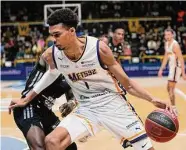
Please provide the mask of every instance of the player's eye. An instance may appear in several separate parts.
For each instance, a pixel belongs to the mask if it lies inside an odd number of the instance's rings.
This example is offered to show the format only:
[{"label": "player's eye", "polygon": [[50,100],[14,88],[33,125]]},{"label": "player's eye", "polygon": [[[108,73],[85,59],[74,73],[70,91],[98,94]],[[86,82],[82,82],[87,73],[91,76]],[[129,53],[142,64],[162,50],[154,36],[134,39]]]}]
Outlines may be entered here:
[{"label": "player's eye", "polygon": [[54,33],[52,36],[55,38],[59,38],[60,37],[62,33]]}]

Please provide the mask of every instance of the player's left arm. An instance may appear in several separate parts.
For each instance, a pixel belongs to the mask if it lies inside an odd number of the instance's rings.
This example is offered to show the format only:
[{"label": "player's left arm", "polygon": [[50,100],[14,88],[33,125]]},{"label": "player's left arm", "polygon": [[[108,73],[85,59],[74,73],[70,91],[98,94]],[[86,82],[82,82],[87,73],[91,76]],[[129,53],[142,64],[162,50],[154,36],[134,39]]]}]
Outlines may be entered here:
[{"label": "player's left arm", "polygon": [[154,97],[147,91],[143,88],[137,83],[129,78],[123,70],[121,66],[119,64],[115,59],[113,55],[111,50],[110,49],[107,45],[100,41],[99,47],[100,47],[99,51],[102,63],[106,65],[111,73],[115,74],[114,75],[117,79],[124,87],[127,91],[127,92],[136,97],[144,99],[152,103],[156,106],[160,108],[170,108],[168,104]]},{"label": "player's left arm", "polygon": [[182,75],[183,79],[185,79],[186,81],[185,67],[183,56],[180,48],[179,44],[174,44],[173,49],[174,52],[176,56],[180,62],[181,64]]}]

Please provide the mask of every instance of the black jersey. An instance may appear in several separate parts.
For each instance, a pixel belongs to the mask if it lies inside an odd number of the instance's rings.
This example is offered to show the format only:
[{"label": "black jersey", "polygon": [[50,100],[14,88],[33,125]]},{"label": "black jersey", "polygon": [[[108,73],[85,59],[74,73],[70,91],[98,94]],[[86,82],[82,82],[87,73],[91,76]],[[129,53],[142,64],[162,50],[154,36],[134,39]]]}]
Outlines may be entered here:
[{"label": "black jersey", "polygon": [[[59,97],[63,94],[67,92],[71,89],[69,85],[67,83],[62,75],[60,75],[52,84],[45,89],[39,94],[30,102],[33,104],[40,104],[40,106],[47,106],[50,110],[53,105],[55,101],[55,99]],[[31,91],[35,85],[42,77],[47,70],[47,66],[45,63],[41,63],[41,61],[38,61],[30,74],[26,82],[26,84],[25,88],[22,92],[22,97],[25,97],[29,91]]]},{"label": "black jersey", "polygon": [[117,44],[119,45],[114,45],[112,41],[112,38],[113,37],[109,38],[108,45],[109,47],[112,51],[115,58],[115,59],[119,59],[117,58],[121,55],[123,55],[123,47],[122,43]]},{"label": "black jersey", "polygon": [[[119,45],[114,45],[112,41],[112,37],[110,37],[108,43],[109,48],[111,49],[116,60],[120,57],[119,56],[123,55],[123,47],[122,43],[117,44]],[[114,74],[113,76],[118,82],[118,84],[123,91],[124,91],[124,96],[126,94],[126,90],[125,89],[121,84],[115,77]]]},{"label": "black jersey", "polygon": [[27,94],[27,92],[28,94],[30,90],[31,91],[36,83],[39,81],[46,71],[46,69],[47,69],[45,64],[44,66],[42,65],[38,62],[37,62],[32,71],[29,75],[26,82],[25,88],[22,92],[21,94],[24,98]]}]

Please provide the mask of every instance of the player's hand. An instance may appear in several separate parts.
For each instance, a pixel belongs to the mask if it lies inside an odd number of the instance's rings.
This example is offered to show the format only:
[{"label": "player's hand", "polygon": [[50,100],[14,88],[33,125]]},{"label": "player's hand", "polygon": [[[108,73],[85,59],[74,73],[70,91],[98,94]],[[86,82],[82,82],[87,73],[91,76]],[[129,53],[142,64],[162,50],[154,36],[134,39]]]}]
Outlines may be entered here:
[{"label": "player's hand", "polygon": [[158,73],[158,76],[161,77],[162,77],[163,70],[161,68]]},{"label": "player's hand", "polygon": [[171,105],[170,104],[158,99],[159,98],[155,98],[151,101],[154,105],[155,106],[159,108],[164,109],[170,112],[171,113],[173,113],[173,109]]},{"label": "player's hand", "polygon": [[73,100],[72,100],[68,101],[69,102],[62,104],[59,108],[60,113],[61,111],[61,116],[64,117],[65,117],[73,111],[73,110],[77,105],[75,101]]},{"label": "player's hand", "polygon": [[27,104],[25,100],[24,101],[24,97],[23,99],[13,99],[10,104],[9,107],[9,113],[11,113],[11,109],[13,109],[17,107],[23,107]]},{"label": "player's hand", "polygon": [[186,73],[182,74],[182,77],[185,81],[186,79],[186,74],[184,74]]},{"label": "player's hand", "polygon": [[10,115],[12,110],[10,107],[11,106],[14,104],[16,104],[11,101],[8,108],[9,112]]}]

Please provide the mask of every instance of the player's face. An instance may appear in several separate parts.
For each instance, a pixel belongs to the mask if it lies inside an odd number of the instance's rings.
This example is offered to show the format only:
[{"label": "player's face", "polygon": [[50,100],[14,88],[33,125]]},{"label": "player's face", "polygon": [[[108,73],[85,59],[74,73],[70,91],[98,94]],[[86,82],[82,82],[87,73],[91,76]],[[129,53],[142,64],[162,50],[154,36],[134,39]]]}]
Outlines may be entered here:
[{"label": "player's face", "polygon": [[166,41],[171,41],[173,39],[173,35],[172,32],[168,31],[165,31],[164,33],[164,37]]},{"label": "player's face", "polygon": [[123,42],[124,38],[124,30],[122,29],[116,29],[114,33],[114,36],[113,36],[116,41],[120,43]]},{"label": "player's face", "polygon": [[72,35],[68,28],[61,25],[53,25],[55,26],[50,26],[49,28],[49,32],[52,37],[53,37],[56,47],[58,47],[60,50],[65,49],[68,47],[70,46],[68,45],[72,42],[71,40],[72,38],[71,37]]}]

